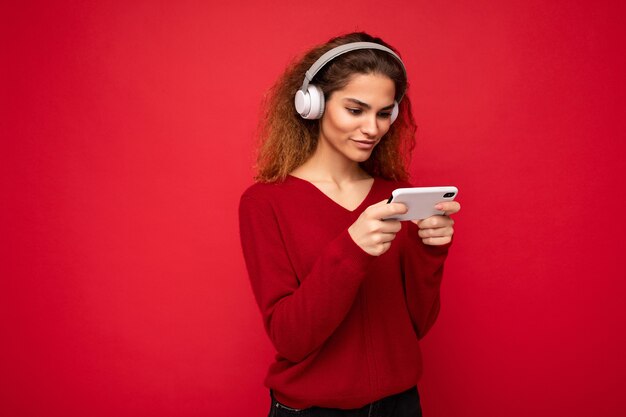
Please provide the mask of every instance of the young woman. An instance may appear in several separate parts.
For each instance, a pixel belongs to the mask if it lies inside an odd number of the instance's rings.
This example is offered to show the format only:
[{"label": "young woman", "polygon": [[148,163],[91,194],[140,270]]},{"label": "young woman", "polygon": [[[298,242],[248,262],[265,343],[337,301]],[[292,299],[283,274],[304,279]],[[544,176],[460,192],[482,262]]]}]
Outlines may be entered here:
[{"label": "young woman", "polygon": [[300,60],[288,68],[269,93],[261,126],[257,182],[244,192],[240,204],[240,231],[243,251],[253,291],[263,317],[265,328],[278,354],[264,381],[272,393],[270,416],[293,415],[322,416],[421,416],[421,411],[416,384],[422,369],[419,342],[437,318],[443,266],[453,234],[453,220],[448,216],[461,209],[457,202],[440,203],[445,214],[409,223],[380,219],[406,212],[404,204],[385,203],[394,189],[411,186],[406,182],[408,157],[414,145],[415,126],[410,110],[405,69],[399,56],[384,41],[361,32],[335,38],[309,52]]}]

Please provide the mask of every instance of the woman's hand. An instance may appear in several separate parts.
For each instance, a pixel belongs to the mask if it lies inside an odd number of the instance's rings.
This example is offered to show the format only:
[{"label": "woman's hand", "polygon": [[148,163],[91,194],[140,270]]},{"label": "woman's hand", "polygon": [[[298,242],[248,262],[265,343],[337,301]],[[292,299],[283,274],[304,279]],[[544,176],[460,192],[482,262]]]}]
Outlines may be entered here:
[{"label": "woman's hand", "polygon": [[401,228],[401,222],[394,220],[380,220],[383,218],[406,213],[407,209],[405,205],[400,203],[395,203],[387,204],[386,200],[368,207],[349,228],[348,231],[353,241],[367,253],[374,256],[379,256],[386,252],[390,247],[392,241]]},{"label": "woman's hand", "polygon": [[422,220],[412,220],[420,229],[418,233],[424,244],[431,245],[445,245],[451,241],[454,230],[453,228],[454,222],[449,216],[456,213],[460,210],[460,204],[454,201],[438,203],[435,207],[438,210],[443,210],[445,214],[432,216]]}]

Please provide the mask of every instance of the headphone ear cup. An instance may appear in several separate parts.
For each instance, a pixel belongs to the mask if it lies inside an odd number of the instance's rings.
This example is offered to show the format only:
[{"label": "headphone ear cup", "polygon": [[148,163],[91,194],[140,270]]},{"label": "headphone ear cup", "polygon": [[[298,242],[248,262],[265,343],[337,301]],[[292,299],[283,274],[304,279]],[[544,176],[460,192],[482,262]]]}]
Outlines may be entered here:
[{"label": "headphone ear cup", "polygon": [[322,118],[321,117],[324,111],[325,101],[323,91],[317,86],[310,84],[307,89],[307,92],[303,92],[302,90],[298,90],[294,98],[294,103],[296,110],[301,117],[309,120]]},{"label": "headphone ear cup", "polygon": [[399,112],[399,105],[397,101],[394,101],[394,106],[391,113],[390,118],[391,123],[395,123],[393,122],[397,119]]},{"label": "headphone ear cup", "polygon": [[306,118],[310,114],[311,102],[309,94],[302,91],[303,90],[298,90],[295,95],[294,99],[294,103],[296,110],[301,117]]},{"label": "headphone ear cup", "polygon": [[318,86],[310,84],[308,87],[308,91],[311,101],[311,107],[307,119],[318,119],[322,117],[325,107],[325,100],[323,91]]}]

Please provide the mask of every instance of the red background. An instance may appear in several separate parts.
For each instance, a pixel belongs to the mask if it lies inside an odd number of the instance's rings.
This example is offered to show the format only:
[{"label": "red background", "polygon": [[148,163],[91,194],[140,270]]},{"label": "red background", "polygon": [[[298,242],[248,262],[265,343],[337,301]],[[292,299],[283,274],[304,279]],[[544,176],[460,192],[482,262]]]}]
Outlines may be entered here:
[{"label": "red background", "polygon": [[4,416],[258,416],[267,414],[268,394],[261,383],[273,353],[251,293],[239,247],[237,208],[239,195],[251,183],[255,125],[261,96],[293,56],[332,36],[359,29],[381,36],[402,52],[408,70],[419,135],[411,171],[416,185],[458,185],[463,209],[457,216],[457,237],[446,268],[441,318],[423,343],[426,368],[420,387],[426,416],[619,416],[626,408],[624,241],[626,64],[623,1],[319,1],[315,4],[288,2],[274,8],[262,2],[71,1],[59,2],[4,2],[1,7],[2,71],[1,165],[0,414]]}]

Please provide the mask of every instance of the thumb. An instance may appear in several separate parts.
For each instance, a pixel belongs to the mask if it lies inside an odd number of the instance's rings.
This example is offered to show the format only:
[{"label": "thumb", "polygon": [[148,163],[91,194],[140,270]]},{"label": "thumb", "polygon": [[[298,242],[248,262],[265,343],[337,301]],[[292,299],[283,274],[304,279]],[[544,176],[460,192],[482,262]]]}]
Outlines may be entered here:
[{"label": "thumb", "polygon": [[368,209],[369,214],[372,218],[381,219],[387,218],[399,214],[405,214],[408,210],[405,204],[401,203],[388,203],[384,201],[373,205]]}]

